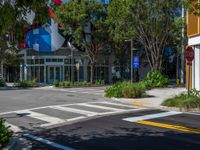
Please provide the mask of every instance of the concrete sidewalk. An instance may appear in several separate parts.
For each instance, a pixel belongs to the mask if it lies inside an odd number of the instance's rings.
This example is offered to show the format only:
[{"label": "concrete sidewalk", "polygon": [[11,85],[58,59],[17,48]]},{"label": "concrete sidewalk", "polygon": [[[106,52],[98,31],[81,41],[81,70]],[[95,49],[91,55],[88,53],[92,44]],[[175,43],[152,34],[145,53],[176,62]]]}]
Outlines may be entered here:
[{"label": "concrete sidewalk", "polygon": [[154,89],[147,91],[146,90],[147,97],[145,98],[128,99],[126,98],[111,98],[114,100],[121,102],[135,105],[139,105],[149,107],[156,107],[156,108],[160,107],[163,101],[169,98],[171,98],[184,92],[186,92],[186,88],[174,87],[176,88],[162,88]]}]

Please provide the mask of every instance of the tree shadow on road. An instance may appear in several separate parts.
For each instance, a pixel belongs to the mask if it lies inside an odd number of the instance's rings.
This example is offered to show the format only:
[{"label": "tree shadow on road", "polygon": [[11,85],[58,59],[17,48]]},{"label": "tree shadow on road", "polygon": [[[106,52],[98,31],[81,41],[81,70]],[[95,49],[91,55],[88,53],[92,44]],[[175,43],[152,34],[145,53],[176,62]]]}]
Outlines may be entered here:
[{"label": "tree shadow on road", "polygon": [[[37,136],[42,137],[51,141],[73,148],[77,150],[148,150],[199,150],[200,146],[200,135],[194,134],[171,131],[167,129],[162,129],[138,124],[130,123],[125,123],[117,124],[113,123],[112,125],[105,123],[107,122],[102,122],[97,125],[99,121],[95,122],[85,122],[54,129],[50,130],[44,132],[36,133]],[[49,147],[45,147],[45,145],[41,145],[38,143],[33,143],[33,149],[39,149],[43,150],[48,149],[52,149]]]}]

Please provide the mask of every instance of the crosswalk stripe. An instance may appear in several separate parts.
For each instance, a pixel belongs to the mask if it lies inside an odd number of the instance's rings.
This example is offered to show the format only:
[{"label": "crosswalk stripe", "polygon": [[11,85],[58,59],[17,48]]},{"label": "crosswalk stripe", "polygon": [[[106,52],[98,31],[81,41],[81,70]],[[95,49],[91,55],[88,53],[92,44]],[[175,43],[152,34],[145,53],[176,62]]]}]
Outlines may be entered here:
[{"label": "crosswalk stripe", "polygon": [[123,109],[112,108],[110,107],[102,106],[90,104],[82,103],[83,104],[79,104],[77,105],[83,106],[97,108],[106,110],[119,111],[123,111]]},{"label": "crosswalk stripe", "polygon": [[74,121],[86,118],[85,116],[79,116],[81,117],[70,118],[72,119],[67,119],[68,122]]},{"label": "crosswalk stripe", "polygon": [[72,108],[59,106],[52,106],[54,107],[49,107],[51,108],[63,111],[71,112],[79,114],[82,114],[88,116],[93,116],[98,115],[98,113],[90,111],[83,110],[79,109]]},{"label": "crosswalk stripe", "polygon": [[132,108],[138,108],[136,106],[132,106],[124,104],[115,103],[107,102],[96,102],[99,103],[104,104],[108,104],[116,106],[122,106]]},{"label": "crosswalk stripe", "polygon": [[49,123],[42,124],[41,127],[43,127],[57,124],[66,122],[65,120],[55,117],[49,116],[45,114],[35,112],[28,110],[25,110],[16,112],[18,114],[27,114],[27,116],[37,119],[38,119]]},{"label": "crosswalk stripe", "polygon": [[122,120],[130,122],[138,122],[139,121],[152,119],[166,117],[175,115],[182,114],[182,112],[171,111],[169,112],[165,112],[154,114],[146,115],[142,116],[132,117],[122,119]]}]

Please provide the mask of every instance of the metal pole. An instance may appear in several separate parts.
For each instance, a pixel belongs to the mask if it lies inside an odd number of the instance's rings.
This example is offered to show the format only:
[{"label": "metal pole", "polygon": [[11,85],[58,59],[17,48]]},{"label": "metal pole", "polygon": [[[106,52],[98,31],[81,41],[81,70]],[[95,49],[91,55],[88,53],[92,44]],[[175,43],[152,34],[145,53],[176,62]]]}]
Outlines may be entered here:
[{"label": "metal pole", "polygon": [[80,81],[79,77],[80,73],[79,75],[79,70],[78,68],[78,73],[77,78],[78,76],[78,83]]},{"label": "metal pole", "polygon": [[24,80],[27,80],[27,49],[25,49],[24,58]]},{"label": "metal pole", "polygon": [[73,82],[73,49],[71,47],[71,82]]},{"label": "metal pole", "polygon": [[184,84],[184,71],[185,61],[184,61],[185,59],[184,55],[185,49],[184,45],[185,31],[185,10],[183,5],[182,8],[182,39],[181,50],[182,48],[181,57],[181,84]]},{"label": "metal pole", "polygon": [[131,38],[131,82],[133,82],[133,40]]},{"label": "metal pole", "polygon": [[188,63],[189,67],[188,65],[188,71],[189,69],[188,74],[188,96],[190,96],[190,63]]}]

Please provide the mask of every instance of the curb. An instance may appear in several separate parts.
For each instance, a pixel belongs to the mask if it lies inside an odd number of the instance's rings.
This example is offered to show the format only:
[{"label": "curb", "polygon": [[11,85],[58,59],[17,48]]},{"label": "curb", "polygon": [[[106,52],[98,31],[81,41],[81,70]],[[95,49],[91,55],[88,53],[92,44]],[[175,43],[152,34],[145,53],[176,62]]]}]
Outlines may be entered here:
[{"label": "curb", "polygon": [[[169,111],[186,112],[184,113],[200,113],[200,110],[195,109],[191,110],[185,110],[177,107],[173,107],[161,106],[161,105],[156,107],[154,106],[144,105],[140,105],[134,104],[134,106],[136,106],[152,109],[159,109]],[[131,104],[127,102],[123,102],[122,99],[116,98],[111,98],[111,100],[112,100],[126,104],[132,105]]]},{"label": "curb", "polygon": [[10,142],[11,140],[11,144],[7,146],[8,147],[1,149],[4,150],[30,150],[31,148],[31,143],[26,140],[26,139],[22,137],[23,136],[18,134],[13,137],[11,137]]},{"label": "curb", "polygon": [[2,149],[4,150],[15,150],[15,148],[17,144],[17,140],[14,138],[12,136],[10,140],[11,142],[12,143],[5,148]]}]

